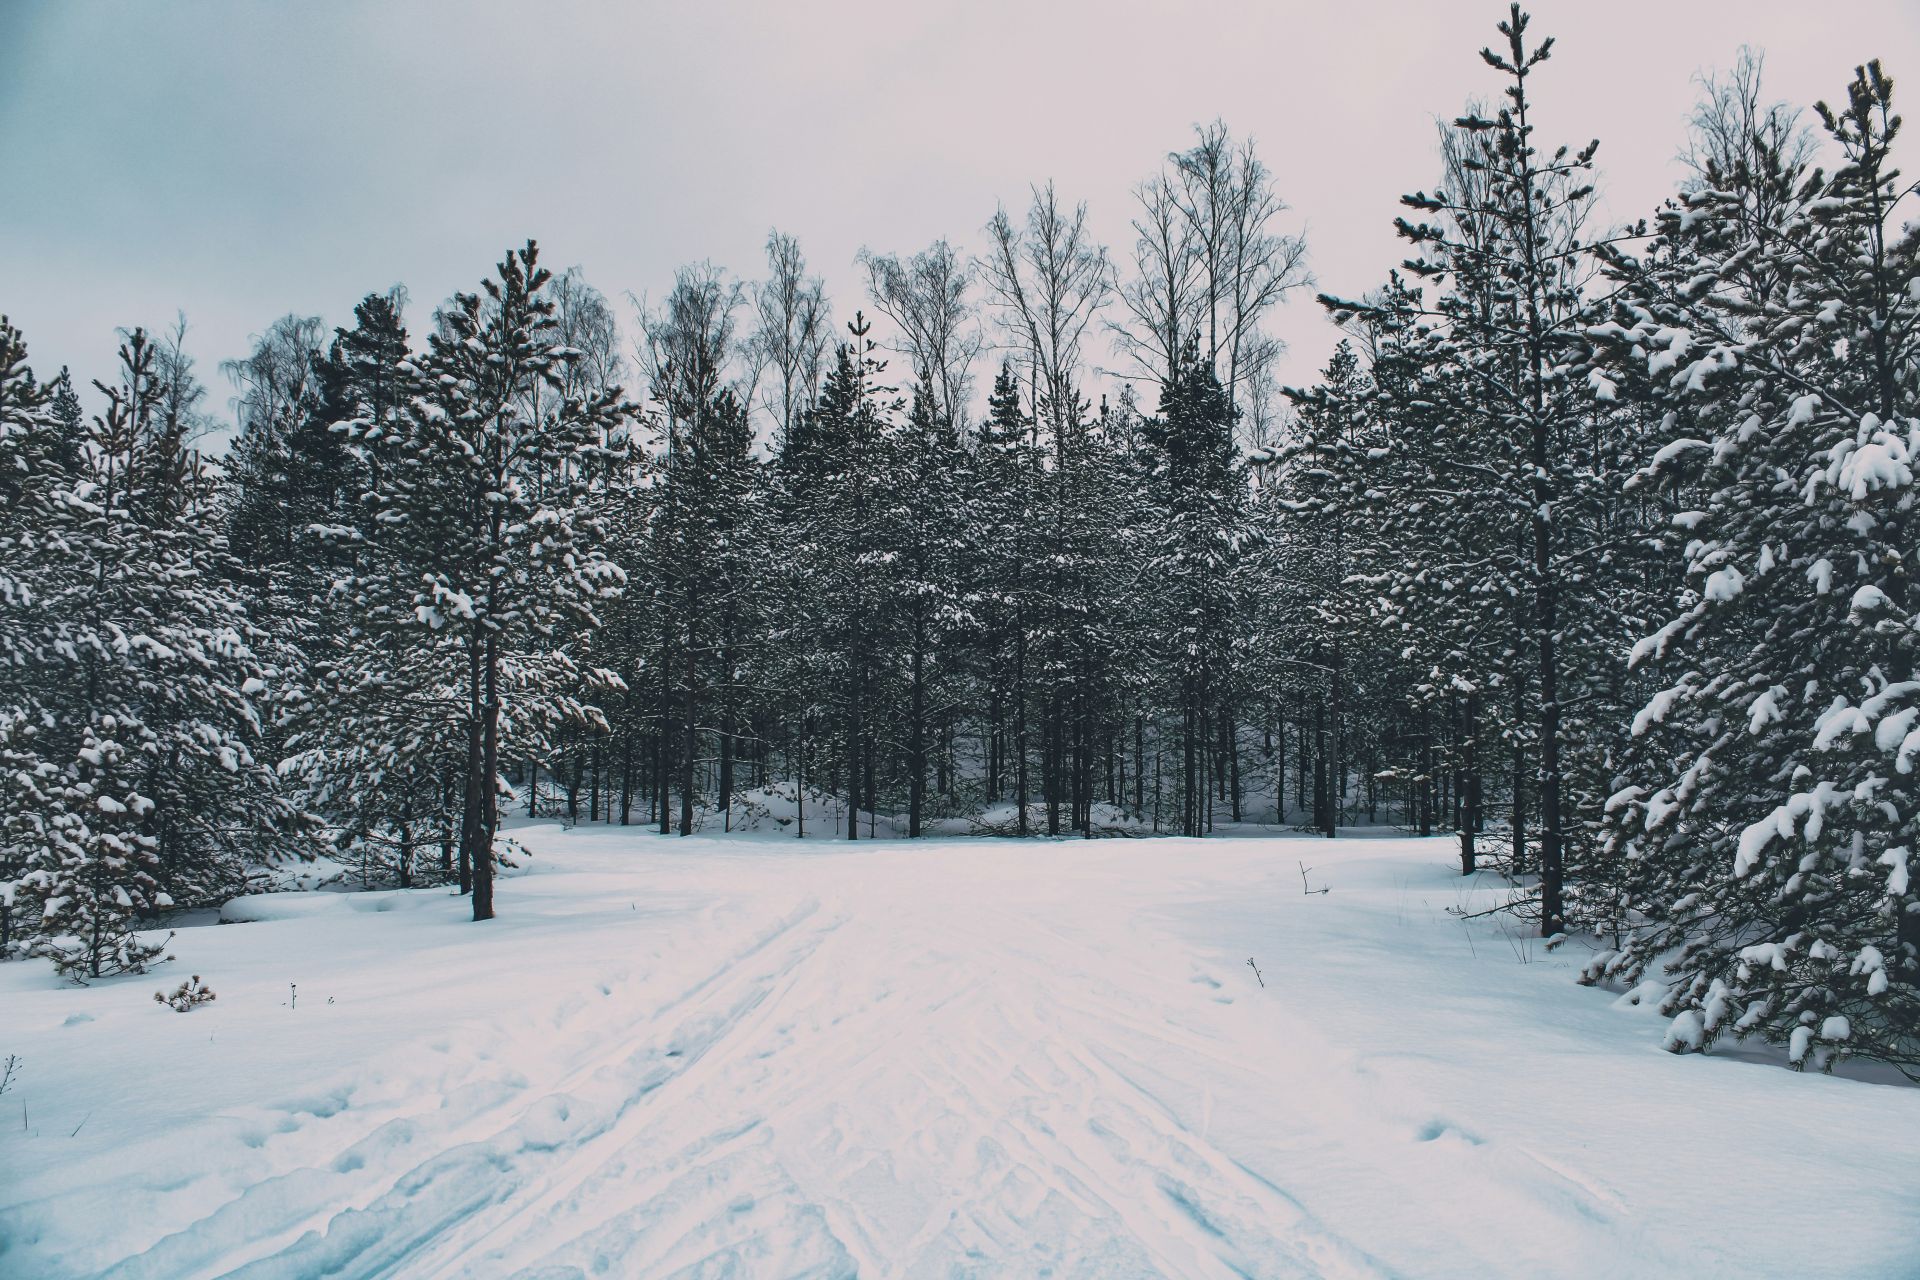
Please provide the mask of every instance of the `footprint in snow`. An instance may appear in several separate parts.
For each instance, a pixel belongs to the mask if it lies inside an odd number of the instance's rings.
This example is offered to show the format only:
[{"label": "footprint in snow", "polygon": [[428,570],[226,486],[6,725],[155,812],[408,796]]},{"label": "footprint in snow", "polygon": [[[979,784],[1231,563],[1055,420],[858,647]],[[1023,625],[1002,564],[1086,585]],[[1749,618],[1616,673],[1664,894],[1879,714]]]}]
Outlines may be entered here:
[{"label": "footprint in snow", "polygon": [[280,1104],[277,1109],[292,1115],[309,1115],[322,1119],[329,1118],[347,1109],[350,1098],[351,1090],[342,1088],[327,1093],[288,1100]]},{"label": "footprint in snow", "polygon": [[1443,1121],[1434,1120],[1419,1128],[1416,1137],[1419,1142],[1434,1142],[1444,1140],[1455,1143],[1476,1147],[1483,1144],[1484,1140]]}]

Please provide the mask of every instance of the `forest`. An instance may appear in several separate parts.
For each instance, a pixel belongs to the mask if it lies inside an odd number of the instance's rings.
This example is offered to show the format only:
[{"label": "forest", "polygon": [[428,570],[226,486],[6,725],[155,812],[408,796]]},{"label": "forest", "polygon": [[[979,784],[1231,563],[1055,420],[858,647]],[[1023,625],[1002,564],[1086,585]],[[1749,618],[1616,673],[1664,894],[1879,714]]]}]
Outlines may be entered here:
[{"label": "forest", "polygon": [[[1131,245],[1097,244],[1084,205],[1043,181],[959,245],[860,256],[864,297],[830,299],[795,238],[775,229],[747,275],[701,261],[632,307],[527,241],[437,308],[375,280],[351,317],[282,316],[219,369],[238,387],[229,448],[201,447],[216,412],[180,328],[127,328],[93,371],[36,369],[22,331],[0,322],[0,958],[39,954],[80,983],[153,964],[166,919],[324,863],[358,887],[451,886],[480,921],[514,910],[495,873],[527,857],[502,824],[516,814],[678,835],[766,827],[805,841],[917,838],[938,832],[1069,838],[1293,825],[1334,839],[1368,824],[1448,839],[1462,874],[1504,877],[1502,912],[1545,940],[1593,939],[1584,983],[1666,982],[1669,1049],[1755,1035],[1811,1068],[1857,1056],[1920,1072],[1920,896],[1909,870],[1920,810],[1919,549],[1920,258],[1889,73],[1866,62],[1819,104],[1772,102],[1757,52],[1701,86],[1678,189],[1629,225],[1600,220],[1600,143],[1560,139],[1533,99],[1553,46],[1515,5],[1481,59],[1486,95],[1445,120],[1395,219],[1406,257],[1362,297],[1315,296],[1307,240],[1290,219],[1274,152],[1213,122],[1133,187]],[[1271,322],[1279,307],[1322,307],[1344,341],[1311,386],[1280,385]]]}]

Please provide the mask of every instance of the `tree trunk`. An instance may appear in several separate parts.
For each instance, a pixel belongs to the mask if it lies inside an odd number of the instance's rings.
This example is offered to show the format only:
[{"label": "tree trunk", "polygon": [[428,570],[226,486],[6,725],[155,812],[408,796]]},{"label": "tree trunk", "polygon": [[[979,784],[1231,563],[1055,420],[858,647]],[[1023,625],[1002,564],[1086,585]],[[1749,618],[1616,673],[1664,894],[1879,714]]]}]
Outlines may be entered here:
[{"label": "tree trunk", "polygon": [[923,807],[927,768],[926,702],[925,687],[925,629],[924,608],[916,606],[914,617],[911,662],[909,770],[909,838],[919,838],[922,833]]},{"label": "tree trunk", "polygon": [[695,638],[691,625],[688,630],[686,652],[683,665],[685,709],[681,778],[680,835],[685,838],[693,833],[696,789],[695,776],[697,758],[698,700],[696,689],[697,674]]},{"label": "tree trunk", "polygon": [[1434,719],[1431,706],[1421,706],[1421,835],[1432,835],[1434,831]]},{"label": "tree trunk", "polygon": [[1520,735],[1520,726],[1524,725],[1524,691],[1517,681],[1514,689],[1515,731],[1513,748],[1511,813],[1512,845],[1511,873],[1517,877],[1525,872],[1525,851],[1526,819],[1524,782],[1526,769],[1525,747]]},{"label": "tree trunk", "polygon": [[473,919],[478,922],[493,918],[493,844],[498,825],[498,755],[501,708],[498,689],[498,654],[496,632],[489,631],[486,638],[484,663],[485,687],[480,838],[473,857]]},{"label": "tree trunk", "polygon": [[1556,618],[1556,589],[1551,562],[1551,502],[1553,497],[1548,470],[1548,437],[1545,419],[1536,415],[1533,450],[1535,475],[1534,566],[1537,583],[1537,635],[1540,687],[1540,777],[1542,820],[1540,860],[1542,914],[1541,933],[1549,938],[1564,928],[1563,865]]},{"label": "tree trunk", "polygon": [[654,805],[659,834],[668,835],[671,831],[670,816],[669,743],[672,721],[671,691],[668,676],[668,659],[670,651],[664,635],[659,649],[658,722],[655,738]]},{"label": "tree trunk", "polygon": [[1227,753],[1228,790],[1230,798],[1230,819],[1236,824],[1242,822],[1242,803],[1240,765],[1238,747],[1238,727],[1233,716],[1231,705],[1222,705],[1222,719],[1223,739]]},{"label": "tree trunk", "polygon": [[1014,783],[1017,812],[1017,834],[1023,837],[1029,834],[1027,807],[1029,788],[1028,768],[1027,707],[1025,672],[1027,647],[1023,613],[1016,613],[1016,623],[1014,687]]},{"label": "tree trunk", "polygon": [[1459,829],[1462,876],[1472,876],[1476,869],[1475,839],[1478,820],[1477,732],[1477,694],[1469,694],[1465,701],[1462,731],[1464,750],[1463,810]]},{"label": "tree trunk", "polygon": [[[399,852],[396,871],[398,887],[404,889],[411,887],[411,867],[413,856],[414,834],[413,809],[413,780],[410,775],[404,784],[402,810],[399,825],[400,829]],[[4,933],[0,930],[0,957],[5,955]]]},{"label": "tree trunk", "polygon": [[850,664],[850,692],[848,708],[846,753],[848,774],[847,781],[848,807],[847,840],[858,840],[858,818],[860,803],[860,746],[863,734],[861,684],[861,672],[857,650]]},{"label": "tree trunk", "polygon": [[482,806],[480,777],[483,753],[481,652],[479,636],[469,639],[469,701],[467,762],[459,859],[459,888],[463,895],[473,891],[474,852],[478,841]]}]

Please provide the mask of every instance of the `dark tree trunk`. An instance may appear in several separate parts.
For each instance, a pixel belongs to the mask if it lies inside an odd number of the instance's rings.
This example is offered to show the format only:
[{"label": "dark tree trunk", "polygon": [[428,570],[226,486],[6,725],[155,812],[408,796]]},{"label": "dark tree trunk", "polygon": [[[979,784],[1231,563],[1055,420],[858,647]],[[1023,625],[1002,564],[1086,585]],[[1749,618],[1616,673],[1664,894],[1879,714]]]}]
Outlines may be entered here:
[{"label": "dark tree trunk", "polygon": [[850,665],[850,695],[848,709],[846,754],[848,807],[847,840],[857,840],[861,792],[860,769],[860,746],[863,738],[861,672],[857,650]]},{"label": "dark tree trunk", "polygon": [[621,736],[621,752],[620,825],[625,826],[630,825],[633,781],[633,752],[632,733],[630,729]]},{"label": "dark tree trunk", "polygon": [[469,640],[469,703],[467,761],[459,858],[459,888],[463,895],[473,892],[473,870],[482,816],[481,777],[483,752],[481,652],[479,637]]},{"label": "dark tree trunk", "polygon": [[1479,785],[1477,756],[1478,723],[1477,694],[1468,694],[1464,703],[1462,734],[1464,749],[1463,811],[1459,827],[1462,876],[1470,876],[1476,871],[1476,854],[1475,839],[1479,821]]},{"label": "dark tree trunk", "polygon": [[[399,824],[400,832],[398,863],[396,867],[398,886],[403,889],[410,888],[412,881],[411,869],[414,853],[413,780],[409,776],[403,790],[402,810]],[[0,957],[5,955],[4,925],[0,924]]]},{"label": "dark tree trunk", "polygon": [[658,722],[655,737],[654,804],[659,833],[664,836],[671,833],[670,813],[669,742],[673,722],[671,692],[668,674],[670,650],[664,636],[659,651]]},{"label": "dark tree trunk", "polygon": [[1238,746],[1238,728],[1232,713],[1231,705],[1222,707],[1223,739],[1227,753],[1228,781],[1231,820],[1238,825],[1242,820],[1242,803],[1240,765]]},{"label": "dark tree trunk", "polygon": [[1023,613],[1016,613],[1014,690],[1014,785],[1017,810],[1016,826],[1018,834],[1023,837],[1029,834],[1027,807],[1029,793],[1026,676],[1026,639]]},{"label": "dark tree trunk", "polygon": [[1512,765],[1511,825],[1512,829],[1512,874],[1518,876],[1526,872],[1526,823],[1525,792],[1526,758],[1524,745],[1520,735],[1520,726],[1524,724],[1524,691],[1517,681],[1514,690],[1515,712],[1515,728]]},{"label": "dark tree trunk", "polygon": [[473,919],[478,922],[493,918],[493,840],[498,827],[498,756],[501,707],[499,699],[497,633],[488,631],[485,646],[485,690],[480,837],[473,855]]},{"label": "dark tree trunk", "polygon": [[698,729],[697,664],[694,633],[689,626],[683,666],[685,710],[681,763],[681,792],[679,833],[683,838],[693,833],[696,790],[697,735]]},{"label": "dark tree trunk", "polygon": [[919,838],[922,833],[923,811],[928,759],[926,716],[925,665],[926,627],[923,607],[916,606],[913,621],[912,650],[910,658],[909,793],[909,838]]},{"label": "dark tree trunk", "polygon": [[1434,800],[1432,737],[1430,708],[1423,706],[1421,712],[1421,737],[1420,836],[1425,837],[1431,836]]}]

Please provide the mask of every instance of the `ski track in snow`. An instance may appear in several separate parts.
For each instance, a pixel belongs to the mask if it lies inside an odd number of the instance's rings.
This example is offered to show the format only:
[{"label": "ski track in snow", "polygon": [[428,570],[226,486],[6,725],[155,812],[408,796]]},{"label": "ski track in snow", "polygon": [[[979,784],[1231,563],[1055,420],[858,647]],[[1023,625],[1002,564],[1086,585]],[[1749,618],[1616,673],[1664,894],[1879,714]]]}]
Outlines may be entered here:
[{"label": "ski track in snow", "polygon": [[[502,913],[532,912],[521,957],[563,955],[553,984],[523,970],[493,1010],[381,1048],[377,1056],[238,1116],[247,1169],[144,1178],[128,1210],[163,1226],[80,1243],[60,1239],[59,1224],[99,1193],[83,1178],[44,1198],[0,1181],[0,1238],[52,1273],[120,1277],[499,1276],[1001,1276],[1346,1277],[1533,1274],[1712,1274],[1727,1258],[1647,1219],[1646,1202],[1586,1169],[1554,1116],[1536,1140],[1456,1114],[1418,1040],[1382,1045],[1378,1031],[1420,1015],[1341,1014],[1323,990],[1331,971],[1358,972],[1349,1000],[1362,1000],[1388,894],[1285,898],[1296,845],[1267,842],[894,846],[792,856],[779,846],[708,843],[708,859],[625,833],[532,830],[525,838],[560,865],[504,883]],[[1191,921],[1225,911],[1222,938],[1266,935],[1265,987]],[[1389,848],[1383,841],[1313,849],[1324,875]],[[1330,922],[1354,932],[1354,954],[1327,953]],[[1759,1065],[1714,1063],[1772,1083],[1805,1084]],[[295,924],[269,923],[218,931],[244,940]],[[688,909],[639,918],[654,894]],[[369,918],[402,932],[418,922],[377,909]],[[1885,1095],[1883,1086],[1821,1081],[1820,1086]],[[1266,916],[1236,934],[1234,910]],[[1397,930],[1446,931],[1422,917]],[[1560,1000],[1606,1002],[1564,986]]]}]

